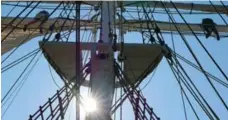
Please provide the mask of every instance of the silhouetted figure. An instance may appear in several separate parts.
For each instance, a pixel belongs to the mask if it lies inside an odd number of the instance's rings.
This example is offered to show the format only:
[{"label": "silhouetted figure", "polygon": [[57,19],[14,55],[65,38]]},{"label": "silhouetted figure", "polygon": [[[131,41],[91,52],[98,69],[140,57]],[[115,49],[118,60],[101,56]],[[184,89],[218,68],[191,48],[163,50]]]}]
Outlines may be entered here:
[{"label": "silhouetted figure", "polygon": [[38,22],[41,22],[40,27],[40,33],[42,34],[43,33],[43,29],[41,28],[43,28],[43,24],[48,20],[49,14],[47,11],[43,10],[44,11],[41,11],[36,15],[34,19],[25,25],[24,26],[23,30],[26,31],[28,26],[34,24]]},{"label": "silhouetted figure", "polygon": [[217,40],[220,40],[220,37],[218,32],[216,28],[216,22],[215,24],[213,20],[209,18],[206,18],[202,20],[202,27],[203,29],[206,33],[206,38],[210,37],[213,31],[217,37]]},{"label": "silhouetted figure", "polygon": [[59,41],[61,37],[60,33],[57,33],[55,36],[56,41],[58,42]]}]

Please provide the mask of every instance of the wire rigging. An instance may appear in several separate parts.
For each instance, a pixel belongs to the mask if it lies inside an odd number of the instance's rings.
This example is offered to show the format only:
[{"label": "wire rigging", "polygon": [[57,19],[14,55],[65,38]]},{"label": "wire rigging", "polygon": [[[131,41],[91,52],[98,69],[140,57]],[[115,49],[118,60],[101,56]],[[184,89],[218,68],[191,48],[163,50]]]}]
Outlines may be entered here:
[{"label": "wire rigging", "polygon": [[8,70],[12,68],[22,62],[34,55],[38,52],[40,51],[38,47],[37,49],[34,50],[25,55],[18,59],[12,62],[5,66],[1,69],[1,73],[3,73]]},{"label": "wire rigging", "polygon": [[184,92],[184,88],[182,86],[180,79],[178,79],[177,74],[178,73],[175,73],[172,67],[172,66],[168,60],[167,61],[168,63],[174,75],[174,76],[176,79],[180,87],[181,91],[181,93],[182,91],[187,100],[193,112],[197,119],[198,120],[200,120],[198,115],[192,104],[189,99],[185,91]]},{"label": "wire rigging", "polygon": [[[188,119],[187,114],[185,102],[183,94],[184,94],[184,92],[182,88],[181,83],[179,83],[180,87],[180,90],[181,98],[183,106],[185,119],[186,120]],[[174,43],[174,39],[173,32],[171,30],[171,23],[170,25],[171,37],[172,45],[174,53],[176,53],[175,44]],[[177,59],[176,55],[174,55],[174,59]],[[171,22],[170,18],[168,16],[169,22]],[[170,12],[169,8],[168,11],[169,12]],[[177,69],[177,67],[178,67],[175,63]],[[195,114],[197,117],[199,119],[197,115]],[[174,16],[172,15],[171,15],[172,17]],[[179,72],[178,70],[178,72],[177,75]],[[179,79],[178,81],[180,81]]]},{"label": "wire rigging", "polygon": [[[181,71],[177,69],[179,68],[175,68],[178,70],[175,70],[175,69],[171,67],[177,75],[178,77],[183,83],[194,98],[196,101],[200,106],[206,114],[211,120],[213,120],[213,117],[203,103],[197,95],[193,89],[182,74],[183,73],[177,71]],[[209,109],[214,113],[212,109],[210,109],[210,107],[207,103],[207,102],[203,97],[201,98],[206,101],[203,101],[207,104],[205,105],[208,105]],[[198,91],[198,90],[193,83],[193,87],[196,89],[200,96],[202,96]],[[189,79],[191,78],[188,78],[190,82],[191,83],[193,82]],[[216,118],[218,118],[216,114],[214,114]]]},{"label": "wire rigging", "polygon": [[217,9],[211,1],[209,0],[209,1],[211,5],[215,10],[217,13],[221,18],[228,28],[228,24],[221,14],[219,13]]},{"label": "wire rigging", "polygon": [[[172,19],[171,17],[172,22],[173,22],[175,27],[178,31],[182,39],[190,52],[197,63],[199,65],[200,69],[202,69],[204,75],[214,91],[215,91],[216,95],[218,96],[220,100],[227,110],[228,110],[228,107],[223,99],[216,88],[215,87],[213,83],[211,82],[209,78],[205,72],[205,71],[202,66],[201,64],[192,50],[190,46],[183,35],[179,32],[179,30],[176,25]],[[173,5],[177,12],[179,12],[179,11],[173,3],[171,0],[172,5]],[[179,14],[188,26],[190,27],[181,14]],[[165,5],[163,3],[162,1],[162,5],[163,4],[165,10],[167,11]],[[191,28],[189,28],[193,33],[194,35],[194,33]],[[200,43],[201,43],[199,39],[197,39]],[[197,35],[196,38],[198,38]]]},{"label": "wire rigging", "polygon": [[20,2],[19,0],[17,3],[10,11],[6,16],[3,16],[6,18],[2,18],[3,20],[1,21],[5,21],[7,16],[8,18],[9,16],[12,12],[18,5]]},{"label": "wire rigging", "polygon": [[157,67],[156,67],[153,72],[147,83],[141,88],[140,89],[139,87],[140,91],[142,91],[148,86],[155,74],[157,70]]},{"label": "wire rigging", "polygon": [[[35,31],[34,29],[33,32],[26,37],[21,43],[20,41],[20,44],[14,49],[13,50],[1,63],[3,63],[16,51],[25,41],[31,37],[31,36]],[[61,2],[52,12],[49,16],[49,17],[59,8],[57,7],[61,7],[59,6],[63,3]],[[52,24],[55,24],[58,19],[56,19],[56,21]],[[61,11],[60,15],[62,13]],[[41,25],[41,24],[40,23],[40,25]],[[46,37],[46,34],[45,35]],[[50,33],[50,35],[51,35],[51,34]]]},{"label": "wire rigging", "polygon": [[[191,53],[194,58],[197,62],[198,63],[200,62],[196,59],[195,59],[196,57],[192,51],[192,50],[188,44],[185,38],[179,31],[179,30],[174,21],[172,18],[172,16],[171,18],[169,14],[168,14],[174,24],[175,27],[179,33],[181,37],[184,41],[187,47]],[[206,104],[210,109],[214,115],[214,116],[218,116],[213,112],[213,111],[209,105],[210,104]],[[164,8],[167,12],[165,5],[162,3],[164,7]],[[207,103],[204,98],[203,100]],[[188,77],[187,75],[188,79],[191,79]],[[207,77],[205,74],[206,78],[207,78]],[[201,68],[202,70],[202,65]],[[210,80],[209,82],[211,82]],[[199,65],[200,65],[200,64],[199,63]],[[217,118],[218,118],[219,117],[217,117]]]},{"label": "wire rigging", "polygon": [[[5,113],[11,105],[13,101],[16,96],[15,96],[9,105],[4,113],[5,115]],[[6,96],[7,96],[12,89],[10,89],[6,95],[5,97],[4,95],[4,98],[2,100],[3,102]],[[26,68],[25,71],[30,64],[32,60],[33,62],[33,60],[36,56],[34,56],[34,57],[30,62]],[[11,88],[15,87],[14,86],[15,85],[17,85],[15,84],[19,81],[17,79],[16,82],[14,84]],[[45,36],[46,36],[45,34],[44,38],[45,40]],[[18,88],[14,89],[14,92],[16,89]],[[37,54],[36,55],[39,53],[37,51]],[[23,74],[22,72],[21,76]],[[22,82],[21,80],[20,84]],[[13,94],[12,92],[11,96]],[[49,36],[50,36],[50,35],[49,34]],[[48,38],[49,40],[49,37]],[[42,45],[41,46],[42,48]],[[20,76],[19,77],[20,79]],[[16,94],[17,96],[17,93]],[[9,98],[9,97],[8,96],[8,98]],[[5,101],[5,103],[6,103],[6,102]]]},{"label": "wire rigging", "polygon": [[[4,101],[6,98],[8,96],[15,86],[19,81],[20,79],[28,68],[37,55],[39,53],[37,52],[30,61],[22,72],[17,79],[10,88],[1,100],[1,102],[5,102]],[[62,3],[63,2],[61,2],[51,14],[53,14]],[[45,39],[46,34],[44,37]]]},{"label": "wire rigging", "polygon": [[[192,67],[201,72],[203,71],[196,65],[182,56],[178,54],[173,52],[173,55],[177,56],[178,58]],[[216,77],[210,73],[206,71],[205,72],[208,76],[209,77],[211,78],[225,87],[228,88],[228,84],[224,82],[222,82],[224,81]]]},{"label": "wire rigging", "polygon": [[19,80],[28,68],[37,55],[39,53],[35,53],[37,54],[33,56],[33,57],[27,65],[20,75],[10,88],[8,91],[1,100],[1,102],[5,102],[4,101],[9,94],[17,83],[19,82]]},{"label": "wire rigging", "polygon": [[57,87],[58,88],[60,89],[61,88],[57,83],[55,79],[51,70],[51,67],[49,63],[48,68],[49,66],[49,70],[52,80]]},{"label": "wire rigging", "polygon": [[[171,2],[171,3],[179,14],[182,19],[188,27],[189,29],[195,37],[205,51],[212,61],[216,66],[222,74],[226,79],[228,82],[228,78],[227,75],[226,75],[218,64],[209,52],[200,40],[196,35],[190,26],[181,14],[173,2]],[[226,107],[228,111],[228,107],[226,105]]]},{"label": "wire rigging", "polygon": [[[14,92],[11,93],[10,97],[7,98],[9,98],[14,94],[12,93],[16,92],[10,103],[8,105],[6,109],[3,113],[1,117],[3,118],[6,113],[11,106],[18,94],[27,80],[28,78],[35,66],[38,62],[40,58],[40,56],[43,54],[40,54],[37,59],[31,67],[30,69],[24,77],[19,84],[15,89]],[[7,101],[3,104],[2,105],[1,107],[5,106],[3,105],[10,99],[6,100]],[[18,87],[18,91],[17,89]]]},{"label": "wire rigging", "polygon": [[[1,63],[3,64],[16,50],[27,40],[29,39],[36,30],[34,29],[31,34],[30,34],[20,42],[18,46],[14,49],[13,50]],[[49,18],[59,7],[63,2],[61,2],[52,12],[48,17]],[[30,14],[31,11],[35,9],[34,7],[27,15]],[[22,20],[22,22],[24,18],[25,20],[26,15]],[[38,27],[36,29],[42,24],[41,22]],[[38,5],[40,2],[37,3],[37,4]],[[7,37],[6,35],[5,39]],[[11,32],[13,31],[12,29]]]},{"label": "wire rigging", "polygon": [[[35,9],[35,7],[33,8],[20,20],[10,31],[11,32],[7,32],[9,33],[5,36],[3,38],[1,41],[2,44],[6,39],[16,28],[17,27],[18,27],[27,16],[31,14],[30,13]],[[13,24],[14,20],[15,20],[20,17],[16,17],[11,21],[13,21],[11,24],[11,22],[7,24],[5,28],[9,27],[8,26]],[[39,2],[34,6],[38,6],[40,4],[40,0]],[[4,29],[3,27],[3,29],[2,32]],[[23,10],[23,12],[24,12],[24,11]],[[19,15],[20,15],[20,14],[19,13]]]},{"label": "wire rigging", "polygon": [[[24,13],[25,10],[28,9],[29,6],[33,4],[33,2],[29,2],[31,3],[25,7],[18,15],[5,26],[1,31],[2,33],[9,25],[13,24],[16,19],[20,17],[19,16],[23,13]],[[3,42],[5,40],[0,41]],[[5,36],[5,38],[6,38],[6,37]]]},{"label": "wire rigging", "polygon": [[220,0],[220,2],[226,10],[227,12],[228,15],[228,7],[223,3],[224,2]]}]

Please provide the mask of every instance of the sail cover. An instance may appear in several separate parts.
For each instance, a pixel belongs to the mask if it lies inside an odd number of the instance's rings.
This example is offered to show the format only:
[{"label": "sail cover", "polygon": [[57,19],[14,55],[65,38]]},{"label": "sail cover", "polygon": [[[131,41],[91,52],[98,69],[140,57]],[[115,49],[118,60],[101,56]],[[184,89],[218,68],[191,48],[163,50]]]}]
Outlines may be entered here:
[{"label": "sail cover", "polygon": [[[35,37],[39,36],[43,35],[39,33],[39,29],[37,29],[39,25],[39,23],[28,26],[28,31],[25,32],[22,30],[25,24],[32,20],[32,18],[27,18],[22,21],[21,24],[16,27],[16,24],[20,22],[23,18],[16,18],[15,22],[4,30],[1,34],[2,40],[6,37],[9,32],[15,27],[15,31],[14,29],[11,34],[2,42],[1,47],[2,47],[1,52],[2,55],[7,52],[16,47],[25,43]],[[140,29],[144,30],[148,30],[147,21],[143,20],[127,20],[127,22],[123,23],[122,26],[124,31],[139,31]],[[161,21],[149,21],[152,23],[156,23],[163,33],[163,31],[177,31],[175,27],[172,23]],[[58,19],[58,24],[55,25],[57,29],[56,30],[60,29],[65,20],[64,18],[52,18],[47,21],[44,25],[44,33],[46,33],[51,25]],[[92,22],[88,20],[82,20],[80,21],[81,27],[81,29],[85,29],[89,30],[94,29],[95,25],[98,29],[100,26],[100,22]],[[176,23],[176,25],[180,31],[184,34],[190,31],[190,30],[186,24],[182,23]],[[9,24],[9,21],[11,21],[15,18],[9,17],[4,17],[3,16],[1,25],[2,25],[1,29],[5,28],[5,26]],[[218,31],[218,32],[227,34],[228,32],[228,27],[225,25],[217,25],[216,27]],[[189,24],[193,31],[198,32],[202,32],[202,28],[200,27],[200,23],[198,24]],[[74,22],[74,20],[67,20],[64,27],[63,26],[63,31],[68,30],[72,27],[72,25]],[[116,26],[119,27],[119,20],[116,20]],[[73,29],[75,29],[75,26],[73,26]]]},{"label": "sail cover", "polygon": [[[141,6],[143,3],[145,7],[149,7],[164,8],[163,4],[164,4],[166,8],[175,8],[185,10],[192,10],[206,12],[212,12],[216,13],[218,11],[219,13],[228,14],[228,12],[225,7],[221,5],[217,5],[215,4],[216,9],[215,11],[214,7],[209,4],[195,3],[194,2],[190,3],[185,3],[178,1],[177,2],[173,1],[175,7],[174,7],[172,3],[164,1],[160,2],[162,1],[118,1],[116,2],[122,2],[124,7],[141,7]],[[83,1],[82,4],[86,4],[94,6],[99,4],[100,1]],[[55,3],[57,4],[61,2],[59,1],[46,1],[44,2],[52,4]],[[197,1],[195,2],[199,2],[201,1]],[[4,1],[6,0],[2,0]],[[118,4],[120,3],[116,3]]]},{"label": "sail cover", "polygon": [[[162,48],[160,45],[154,44],[145,44],[147,45],[141,44],[132,44],[128,43],[130,44],[125,44],[124,49],[124,55],[125,53],[127,59],[125,60],[124,65],[124,70],[126,74],[133,84],[134,82],[135,84],[136,80],[141,80],[145,78],[148,74],[154,70],[154,69],[159,63],[162,58]],[[75,61],[76,63],[75,54],[75,43],[73,42],[48,42],[40,49],[42,49],[45,56],[48,61],[60,76],[67,80],[71,80],[75,75]],[[94,48],[100,49],[104,49],[107,47],[105,43],[104,44],[90,43],[81,43],[81,49],[84,50],[91,50]],[[88,81],[82,84],[85,86],[88,86]],[[121,45],[117,44],[117,50],[120,50],[120,46]],[[147,72],[148,73],[144,73],[147,68],[149,68]],[[44,42],[40,42],[40,46],[42,43]]]}]

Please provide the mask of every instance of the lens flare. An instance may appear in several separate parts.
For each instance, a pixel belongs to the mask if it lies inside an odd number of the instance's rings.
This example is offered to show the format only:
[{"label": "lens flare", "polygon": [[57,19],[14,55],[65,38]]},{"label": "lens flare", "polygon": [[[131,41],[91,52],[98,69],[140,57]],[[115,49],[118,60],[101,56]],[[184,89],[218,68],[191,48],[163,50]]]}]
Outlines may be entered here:
[{"label": "lens flare", "polygon": [[94,99],[90,97],[89,97],[85,99],[84,108],[85,106],[85,111],[88,112],[93,112],[97,110],[97,105],[95,99]]}]

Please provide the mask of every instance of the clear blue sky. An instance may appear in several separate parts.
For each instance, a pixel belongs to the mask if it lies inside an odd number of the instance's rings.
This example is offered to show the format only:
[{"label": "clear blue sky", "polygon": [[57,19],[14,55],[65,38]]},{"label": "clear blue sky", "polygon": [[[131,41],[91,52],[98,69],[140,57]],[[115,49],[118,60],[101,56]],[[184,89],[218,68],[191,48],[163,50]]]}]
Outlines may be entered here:
[{"label": "clear blue sky", "polygon": [[[21,90],[3,119],[4,120],[13,120],[17,119],[19,120],[28,119],[29,115],[34,113],[40,105],[43,105],[49,97],[56,93],[57,87],[53,82],[49,70],[48,62],[42,55],[39,61]],[[179,86],[174,77],[165,59],[163,59],[159,65],[153,78],[148,86],[143,90],[144,96],[146,96],[149,105],[154,108],[155,113],[163,120],[184,120],[184,115]],[[228,112],[226,111],[203,75],[194,69],[185,64],[184,66],[194,82],[215,111],[220,116],[221,120],[226,120],[228,117]],[[228,48],[227,49],[228,42],[227,38],[222,38],[219,42],[214,38],[205,39],[205,36],[199,36],[201,40],[224,71],[228,76],[228,69],[227,64],[228,58],[227,54]],[[188,36],[187,39],[204,68],[209,72],[218,77],[225,80],[206,54],[193,36]],[[1,87],[2,92],[1,93],[3,97],[28,63],[29,59],[8,71],[2,74]],[[38,47],[38,42],[43,38],[37,37],[20,47],[2,66],[4,66]],[[180,37],[175,35],[174,38],[177,54],[178,53],[195,63],[190,53],[187,49]],[[200,23],[202,18],[208,17],[213,19],[218,24],[224,24],[219,15],[186,15],[185,17],[189,23]],[[127,101],[124,105],[123,120],[133,119],[133,113],[130,105]],[[141,35],[137,33],[128,33],[125,37],[126,42],[141,42]],[[227,88],[215,83],[216,86],[223,97],[226,103],[228,103],[228,99]],[[208,119],[195,102],[193,102],[202,120],[206,120]],[[157,20],[168,21],[168,16],[166,15],[155,14],[155,19]],[[188,104],[187,106],[188,116],[189,120],[196,120]],[[2,6],[2,16],[5,16],[11,8],[8,6]],[[55,78],[59,85],[63,85],[61,80],[52,68],[52,70]],[[171,47],[171,39],[170,35],[164,35],[166,43]],[[14,16],[18,14],[22,9],[18,8],[10,15]],[[174,16],[177,22],[183,22],[179,16]],[[145,79],[141,86],[145,84],[150,76],[150,74],[147,79]],[[33,16],[40,10],[35,10],[32,14]],[[72,102],[70,109],[72,110],[74,106]],[[72,115],[70,120],[74,120],[74,115]],[[228,21],[228,17],[224,16],[225,20]],[[3,59],[8,53],[1,57]],[[228,5],[228,2],[223,2],[227,5]],[[4,111],[5,107],[1,110]],[[192,101],[194,100],[190,97]]]}]

